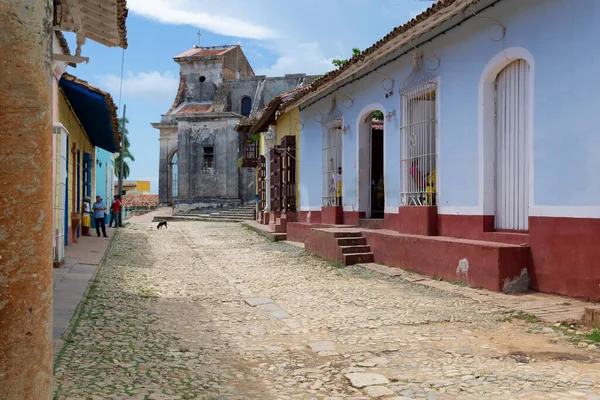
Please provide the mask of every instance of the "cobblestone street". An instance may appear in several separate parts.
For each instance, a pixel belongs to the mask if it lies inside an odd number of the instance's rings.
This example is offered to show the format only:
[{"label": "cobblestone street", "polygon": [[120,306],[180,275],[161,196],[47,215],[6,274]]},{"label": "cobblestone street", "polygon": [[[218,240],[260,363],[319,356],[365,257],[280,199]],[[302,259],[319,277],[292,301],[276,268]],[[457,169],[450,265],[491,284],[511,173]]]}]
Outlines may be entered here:
[{"label": "cobblestone street", "polygon": [[578,340],[577,327],[546,325],[528,315],[381,274],[357,266],[343,268],[317,258],[292,245],[272,243],[236,224],[180,222],[158,231],[154,223],[135,223],[117,232],[111,248],[95,280],[55,363],[55,399],[411,399],[575,399],[600,400],[600,354],[591,341]]}]

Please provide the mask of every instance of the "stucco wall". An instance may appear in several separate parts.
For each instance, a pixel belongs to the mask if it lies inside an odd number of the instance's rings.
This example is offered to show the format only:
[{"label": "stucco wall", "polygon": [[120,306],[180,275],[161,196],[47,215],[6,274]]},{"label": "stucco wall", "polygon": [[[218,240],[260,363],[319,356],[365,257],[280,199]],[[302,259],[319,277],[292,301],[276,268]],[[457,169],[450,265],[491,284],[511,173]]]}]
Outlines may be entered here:
[{"label": "stucco wall", "polygon": [[296,154],[295,158],[296,168],[296,204],[300,204],[300,173],[299,175],[300,167],[300,130],[303,126],[300,122],[300,113],[298,108],[295,108],[285,113],[278,118],[276,123],[277,143],[280,143],[282,138],[285,136],[292,135],[296,137]]},{"label": "stucco wall", "polygon": [[[184,101],[199,102],[211,102],[215,95],[218,84],[223,81],[222,70],[223,66],[220,60],[214,59],[215,60],[191,61],[184,61],[179,63],[181,67],[180,72],[185,81],[184,97]],[[205,79],[204,82],[199,82],[202,75]],[[191,87],[191,92],[187,89]]]},{"label": "stucco wall", "polygon": [[[502,42],[493,42],[490,37],[498,34],[492,19],[472,18],[421,47],[426,58],[434,52],[441,61],[439,68],[431,73],[439,79],[438,97],[440,113],[438,119],[439,141],[438,185],[440,213],[483,214],[483,201],[480,188],[479,125],[479,85],[485,66],[498,54],[508,48],[523,48],[532,55],[531,77],[534,81],[533,148],[532,172],[534,181],[530,196],[531,214],[539,213],[546,206],[567,206],[571,207],[600,206],[600,177],[592,172],[600,170],[600,137],[592,117],[598,108],[596,94],[600,88],[600,81],[597,77],[600,56],[595,43],[600,34],[600,4],[594,0],[580,0],[576,8],[569,0],[554,1],[534,0],[526,1],[504,0],[479,14],[483,17],[494,17],[506,25],[506,36]],[[340,104],[344,98],[337,94],[338,108],[343,117],[343,124],[352,128],[343,136],[343,192],[344,204],[357,207],[357,137],[358,119],[372,108],[383,108],[385,113],[396,109],[396,117],[384,122],[384,142],[386,207],[397,209],[401,184],[399,119],[400,104],[399,87],[409,75],[412,65],[411,52],[380,69],[394,80],[394,95],[386,99],[382,85],[383,75],[373,73],[344,87],[342,93],[355,101],[348,110]],[[304,128],[300,136],[303,158],[301,166],[301,209],[319,208],[321,204],[321,125],[313,119],[318,112],[326,113],[330,102],[322,100],[301,111]]]},{"label": "stucco wall", "polygon": [[[73,154],[71,151],[74,143],[80,151],[80,160],[79,188],[83,194],[83,153],[90,153],[92,158],[92,168],[91,183],[95,178],[95,173],[94,169],[95,163],[95,158],[94,149],[82,126],[71,109],[62,91],[58,92],[58,121],[66,128],[69,133],[68,140],[68,185],[67,189],[68,197],[68,223],[71,227],[71,220],[70,215],[72,211],[77,211],[77,194],[73,192],[73,180],[77,178],[77,170],[73,168]],[[75,197],[75,208],[73,208],[73,197]],[[84,198],[80,196],[80,201]]]},{"label": "stucco wall", "polygon": [[[179,199],[187,199],[210,197],[238,198],[238,172],[237,161],[239,157],[239,134],[233,129],[238,120],[237,118],[219,118],[208,121],[196,120],[179,121],[178,139],[180,144],[179,163]],[[214,168],[203,168],[203,152],[205,147],[212,147],[214,152]]]}]

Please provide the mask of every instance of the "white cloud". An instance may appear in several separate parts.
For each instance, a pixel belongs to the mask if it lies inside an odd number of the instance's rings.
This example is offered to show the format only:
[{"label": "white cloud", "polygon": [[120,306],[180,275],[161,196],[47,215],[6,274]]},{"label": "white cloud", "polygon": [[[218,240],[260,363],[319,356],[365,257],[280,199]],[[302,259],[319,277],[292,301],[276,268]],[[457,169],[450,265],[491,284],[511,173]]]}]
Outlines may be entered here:
[{"label": "white cloud", "polygon": [[[164,101],[165,98],[172,98],[176,93],[179,82],[179,78],[171,72],[162,73],[157,71],[141,72],[135,74],[131,72],[127,73],[123,80],[123,97],[131,99]],[[119,93],[120,87],[120,77],[115,75],[109,74],[99,78],[102,83],[101,87],[105,88],[116,97]]]},{"label": "white cloud", "polygon": [[222,15],[213,14],[203,11],[198,10],[191,1],[185,0],[128,0],[128,8],[133,12],[148,18],[153,19],[166,24],[185,25],[189,25],[208,30],[217,34],[255,39],[268,39],[278,37],[275,32],[263,26],[247,22],[241,19]]},{"label": "white cloud", "polygon": [[317,42],[311,42],[307,43],[301,43],[295,46],[287,47],[281,49],[282,52],[272,66],[257,69],[257,74],[271,76],[281,76],[285,74],[301,73],[312,74],[321,74],[334,68],[331,62],[334,57],[327,57]]}]

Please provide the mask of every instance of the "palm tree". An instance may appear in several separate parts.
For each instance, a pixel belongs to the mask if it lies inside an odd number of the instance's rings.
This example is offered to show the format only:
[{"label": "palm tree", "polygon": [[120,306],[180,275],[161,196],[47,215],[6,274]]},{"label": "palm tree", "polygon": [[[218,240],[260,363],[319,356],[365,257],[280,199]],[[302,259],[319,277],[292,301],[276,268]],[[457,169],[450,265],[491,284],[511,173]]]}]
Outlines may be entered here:
[{"label": "palm tree", "polygon": [[[123,158],[123,179],[127,179],[130,173],[130,168],[126,160],[136,161],[133,155],[129,149],[130,143],[128,137],[129,131],[128,133],[127,125],[130,121],[125,117],[125,127],[124,131],[120,134],[124,135]],[[119,178],[121,165],[121,153],[114,159],[115,170],[115,174],[117,178]],[[123,126],[123,120],[122,116],[119,120],[119,131],[121,131]]]}]

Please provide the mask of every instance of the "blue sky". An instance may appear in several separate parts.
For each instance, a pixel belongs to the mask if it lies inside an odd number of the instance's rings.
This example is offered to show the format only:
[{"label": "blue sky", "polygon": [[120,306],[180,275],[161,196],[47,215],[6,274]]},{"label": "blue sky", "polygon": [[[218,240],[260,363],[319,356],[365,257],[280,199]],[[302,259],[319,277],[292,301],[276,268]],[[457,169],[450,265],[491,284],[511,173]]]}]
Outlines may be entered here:
[{"label": "blue sky", "polygon": [[[171,106],[178,86],[178,65],[172,60],[173,56],[194,46],[198,41],[197,31],[202,31],[202,46],[210,46],[239,43],[256,73],[274,76],[290,73],[322,74],[332,69],[331,60],[335,58],[348,58],[353,47],[364,49],[431,5],[433,1],[421,0],[382,0],[375,2],[352,0],[307,0],[301,1],[275,0],[128,0],[129,14],[127,25],[129,47],[125,52],[122,103],[127,105],[131,148],[136,160],[131,166],[130,180],[150,180],[152,193],[158,193],[158,164],[159,152],[158,131],[150,126],[150,122],[158,122],[160,118]],[[69,72],[112,94],[118,104],[122,50],[115,48],[110,49],[89,40],[82,50],[82,55],[90,58],[90,64],[80,64]],[[72,37],[67,35],[73,53],[75,48]]]}]

